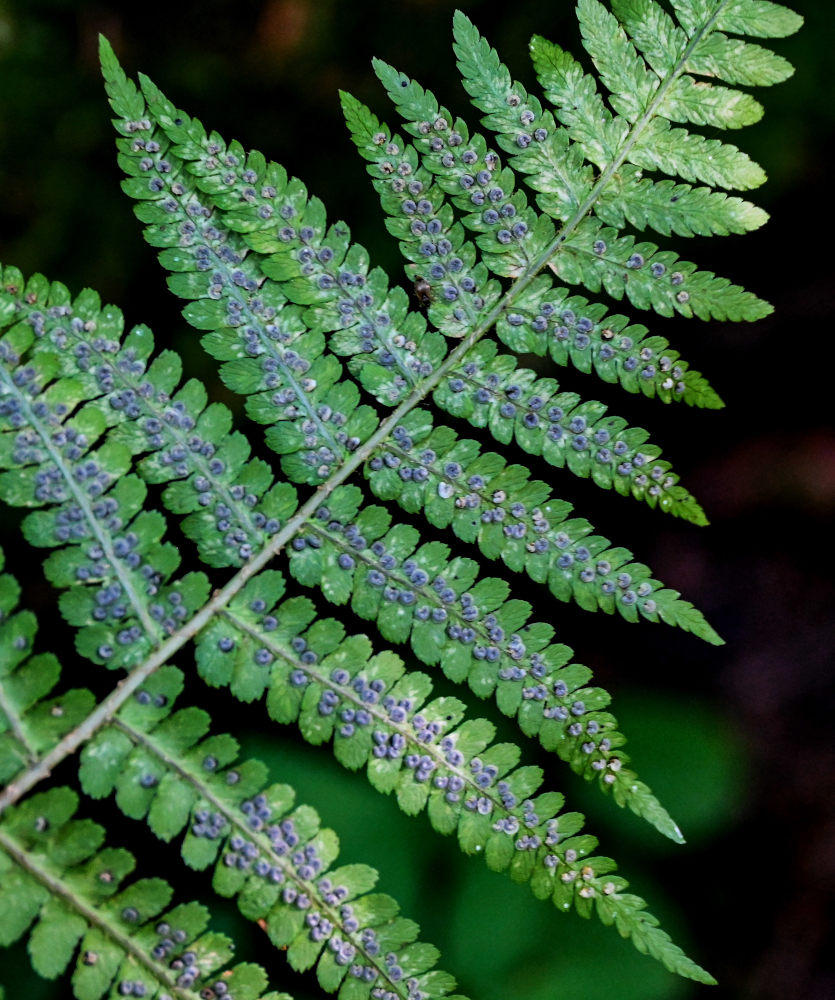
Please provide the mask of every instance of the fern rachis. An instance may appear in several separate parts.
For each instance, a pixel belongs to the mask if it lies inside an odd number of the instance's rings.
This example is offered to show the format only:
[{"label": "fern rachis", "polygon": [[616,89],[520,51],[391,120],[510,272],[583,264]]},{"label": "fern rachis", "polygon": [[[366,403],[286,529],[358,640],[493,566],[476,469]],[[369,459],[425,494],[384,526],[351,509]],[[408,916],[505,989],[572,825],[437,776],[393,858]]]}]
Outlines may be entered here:
[{"label": "fern rachis", "polygon": [[[674,945],[620,878],[558,793],[540,790],[543,775],[456,698],[432,696],[432,682],[383,645],[408,642],[417,659],[496,702],[522,728],[674,840],[682,836],[662,805],[630,769],[608,696],[507,583],[446,543],[421,541],[419,529],[348,480],[362,467],[371,491],[584,608],[680,626],[711,642],[721,641],[697,610],[622,547],[612,545],[523,466],[433,418],[427,401],[529,454],[699,524],[706,518],[645,431],[497,352],[491,332],[511,351],[540,354],[662,401],[721,406],[711,387],[660,336],[567,288],[573,284],[666,316],[754,320],[770,308],[755,296],[635,234],[739,233],[761,225],[765,214],[745,200],[691,182],[744,190],[765,178],[743,152],[686,126],[741,127],[761,114],[751,95],[697,80],[700,75],[757,85],[779,82],[790,70],[780,57],[723,33],[786,35],[800,23],[787,9],[757,0],[674,0],[677,21],[653,0],[579,1],[582,39],[600,81],[555,45],[535,37],[531,55],[551,110],[515,82],[464,14],[455,17],[455,48],[464,81],[494,138],[480,135],[415,82],[378,60],[374,68],[405,121],[405,140],[347,93],[342,106],[426,310],[416,309],[297,179],[177,110],[147,78],[136,88],[103,41],[102,60],[129,195],[191,324],[279,458],[276,468],[250,455],[250,444],[168,349],[157,354],[146,327],[123,333],[119,310],[9,267],[2,271],[0,494],[8,504],[36,508],[22,523],[28,543],[53,549],[44,564],[81,657],[128,674],[99,705],[82,689],[53,696],[61,670],[55,658],[31,655],[36,622],[17,606],[17,584],[2,577],[0,814],[0,941],[14,941],[36,920],[30,946],[37,971],[57,976],[76,955],[75,995],[278,997],[255,966],[228,968],[229,948],[192,903],[170,912],[168,887],[153,878],[120,888],[134,861],[102,845],[102,828],[74,817],[78,797],[67,788],[38,789],[58,764],[82,746],[81,788],[95,799],[114,793],[118,807],[167,841],[185,831],[182,857],[195,869],[215,865],[214,888],[262,924],[296,969],[316,967],[321,987],[344,996],[426,998],[448,994],[454,984],[390,898],[369,894],[377,875],[363,865],[334,869],[336,839],[285,785],[269,785],[258,762],[238,763],[235,739],[211,734],[202,708],[173,708],[186,684],[168,661],[194,639],[201,678],[247,703],[265,696],[269,715],[318,745],[332,739],[335,756],[413,814],[426,808],[433,826],[561,908],[596,914],[681,975],[713,981]],[[354,635],[289,586],[279,566],[285,559],[291,578],[376,625],[382,640]],[[181,523],[208,571],[183,573],[162,512],[147,508],[147,484],[164,484],[160,501]]]}]

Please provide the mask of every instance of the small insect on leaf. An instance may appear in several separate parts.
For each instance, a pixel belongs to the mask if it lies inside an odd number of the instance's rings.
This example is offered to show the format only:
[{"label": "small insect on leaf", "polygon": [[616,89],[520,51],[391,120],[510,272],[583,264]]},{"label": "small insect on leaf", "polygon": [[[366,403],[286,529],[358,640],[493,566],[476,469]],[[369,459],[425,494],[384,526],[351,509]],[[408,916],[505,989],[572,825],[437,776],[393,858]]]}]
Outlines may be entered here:
[{"label": "small insect on leaf", "polygon": [[424,278],[419,275],[415,277],[414,286],[414,293],[421,308],[427,308],[431,303],[433,298],[431,284]]}]

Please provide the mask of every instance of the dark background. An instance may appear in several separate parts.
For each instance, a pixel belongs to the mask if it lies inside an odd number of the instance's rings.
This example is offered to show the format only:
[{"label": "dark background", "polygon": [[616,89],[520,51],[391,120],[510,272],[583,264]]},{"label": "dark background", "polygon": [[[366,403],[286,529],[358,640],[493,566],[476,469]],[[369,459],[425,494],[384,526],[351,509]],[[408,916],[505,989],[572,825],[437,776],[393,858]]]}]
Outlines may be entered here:
[{"label": "dark background", "polygon": [[[713,526],[703,529],[672,521],[554,470],[536,469],[610,537],[627,546],[703,610],[729,643],[718,650],[664,628],[635,627],[550,603],[542,590],[525,593],[610,691],[638,770],[680,822],[689,844],[679,849],[587,787],[557,762],[544,761],[549,781],[589,814],[589,825],[678,942],[721,980],[713,992],[673,978],[606,928],[558,913],[455,848],[335,764],[327,751],[308,748],[248,710],[248,750],[269,759],[276,779],[289,780],[341,835],[344,860],[368,860],[381,869],[381,888],[396,895],[473,1000],[742,998],[825,1000],[835,995],[831,963],[835,837],[832,719],[833,599],[831,512],[835,503],[835,437],[829,417],[833,395],[829,350],[835,301],[829,243],[835,90],[831,82],[831,41],[835,30],[829,0],[807,0],[805,31],[773,46],[798,67],[789,83],[758,95],[767,107],[763,122],[731,137],[768,170],[769,184],[751,196],[774,216],[766,229],[747,237],[674,242],[682,254],[773,301],[775,315],[753,326],[650,320],[710,380],[728,405],[722,412],[694,412],[628,397],[570,370],[559,376],[566,387],[601,398],[652,432],[707,510]],[[336,89],[349,89],[389,121],[395,119],[369,67],[376,53],[419,79],[476,126],[456,74],[449,40],[452,3],[447,0],[348,3],[335,0],[151,0],[130,4],[73,0],[0,0],[0,261],[62,281],[75,291],[89,285],[185,354],[191,373],[211,380],[211,369],[165,288],[164,278],[122,194],[96,58],[96,33],[107,33],[128,72],[147,72],[175,102],[226,136],[261,149],[300,176],[393,278],[403,280],[396,245],[385,233],[378,204],[341,121]],[[525,84],[535,90],[525,44],[535,30],[580,54],[572,3],[459,1]],[[231,908],[213,904],[218,924],[238,938],[240,957],[256,956],[298,1000],[314,994]],[[20,945],[0,958],[0,978],[11,1000],[69,998],[69,986],[37,980]],[[110,840],[133,845],[143,874],[174,870],[176,847],[162,851],[141,826],[114,823]],[[24,579],[28,603],[51,615],[37,567],[13,539],[16,516],[3,513],[8,567]],[[227,700],[218,700],[217,724],[234,732],[241,726]],[[185,884],[194,896],[208,896],[198,876]]]}]

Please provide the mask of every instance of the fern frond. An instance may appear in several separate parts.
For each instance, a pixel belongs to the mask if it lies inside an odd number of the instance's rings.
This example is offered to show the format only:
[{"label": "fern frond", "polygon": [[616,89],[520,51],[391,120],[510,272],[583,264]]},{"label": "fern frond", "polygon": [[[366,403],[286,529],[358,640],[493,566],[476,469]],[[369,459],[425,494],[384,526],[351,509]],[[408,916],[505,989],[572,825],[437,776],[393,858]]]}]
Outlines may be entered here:
[{"label": "fern frond", "polygon": [[426,1000],[447,995],[456,985],[448,974],[433,968],[439,954],[432,946],[415,941],[418,930],[414,922],[398,917],[399,907],[390,896],[369,894],[378,879],[375,869],[360,864],[334,867],[339,843],[332,830],[320,828],[317,813],[306,805],[294,806],[294,791],[286,784],[267,785],[267,769],[257,760],[237,762],[237,742],[229,735],[210,735],[208,714],[194,707],[172,711],[184,683],[181,671],[168,667],[157,672],[113,721],[88,744],[82,756],[81,779],[85,791],[97,798],[115,792],[117,804],[131,819],[146,819],[153,832],[166,842],[186,830],[181,850],[185,863],[198,870],[214,866],[213,887],[221,896],[235,896],[242,913],[250,920],[260,921],[274,945],[287,951],[287,961],[296,971],[316,967],[317,979],[324,990],[352,996],[352,984],[373,984],[395,998],[420,995]]},{"label": "fern frond", "polygon": [[[347,479],[362,468],[373,492],[584,608],[677,625],[712,642],[722,642],[700,613],[622,547],[614,547],[523,466],[434,420],[426,401],[547,462],[700,525],[706,516],[644,430],[497,350],[491,332],[515,354],[532,352],[648,396],[717,409],[722,400],[665,340],[565,287],[571,285],[668,316],[754,320],[769,313],[768,303],[633,231],[682,236],[744,233],[764,223],[766,213],[729,191],[761,184],[764,172],[735,146],[690,132],[689,125],[736,129],[759,119],[761,105],[736,85],[770,85],[792,73],[784,58],[739,36],[778,37],[797,29],[797,15],[767,0],[671,0],[671,12],[651,0],[578,0],[578,17],[591,72],[543,38],[532,41],[534,65],[553,111],[519,85],[465,14],[455,14],[455,48],[464,83],[493,138],[474,131],[419,84],[378,60],[374,68],[405,122],[406,140],[350,95],[341,95],[345,116],[415,285],[418,310],[297,178],[178,110],[148,78],[130,82],[104,40],[101,55],[127,191],[190,322],[280,459],[281,482],[197,381],[182,382],[181,361],[140,326],[125,334],[118,309],[7,267],[0,272],[0,500],[31,510],[22,522],[26,541],[50,551],[44,566],[82,657],[128,673],[97,706],[90,691],[58,691],[58,659],[32,655],[35,617],[16,609],[17,585],[0,574],[0,882],[0,943],[29,936],[35,968],[58,976],[80,951],[72,988],[79,1000],[111,995],[278,1000],[258,966],[227,968],[230,943],[206,930],[204,909],[191,903],[164,914],[172,893],[159,879],[122,886],[135,861],[106,847],[98,825],[74,818],[78,798],[65,787],[28,795],[82,744],[81,787],[94,798],[114,795],[117,806],[166,841],[182,836],[182,857],[264,928],[297,970],[316,968],[321,986],[347,1000],[433,1000],[455,986],[392,899],[372,893],[377,872],[361,864],[336,868],[337,838],[257,761],[239,761],[234,737],[212,733],[209,716],[198,707],[176,707],[185,679],[168,661],[194,639],[199,677],[246,703],[265,698],[270,716],[332,752],[410,815],[425,810],[433,827],[561,909],[597,915],[673,971],[705,983],[714,981],[672,942],[587,833],[513,743],[496,743],[493,724],[466,716],[463,701],[433,695],[431,679],[286,591],[283,575],[266,564],[283,551],[294,580],[353,610],[391,642],[410,642],[418,658],[516,718],[519,728],[676,841],[682,834],[649,789],[631,770],[607,694],[504,581],[481,575],[478,564],[372,503]],[[148,486],[155,486],[208,567],[234,569],[212,594],[205,572],[183,574],[162,513],[147,508]]]},{"label": "fern frond", "polygon": [[[0,497],[10,505],[41,508],[23,518],[23,535],[34,545],[56,549],[45,561],[46,578],[58,586],[70,588],[61,595],[60,610],[67,621],[80,629],[76,644],[82,655],[115,668],[136,665],[166,634],[165,615],[154,612],[161,599],[172,605],[172,623],[205,601],[209,586],[199,574],[189,574],[176,598],[166,583],[180,562],[175,547],[161,542],[165,524],[161,514],[143,509],[147,489],[138,477],[127,474],[132,460],[127,448],[106,432],[107,418],[101,407],[81,404],[86,401],[85,385],[78,379],[59,377],[61,363],[53,352],[28,352],[35,336],[29,324],[17,323],[0,339],[0,390],[4,399],[0,425],[0,479]],[[82,316],[91,298],[88,294],[74,303]],[[103,343],[109,330],[97,328]]]},{"label": "fern frond", "polygon": [[216,622],[200,635],[197,669],[209,684],[228,687],[235,696],[248,701],[266,692],[268,713],[279,723],[297,722],[303,737],[315,745],[333,739],[335,757],[348,768],[366,767],[370,783],[381,792],[394,792],[401,810],[413,814],[426,809],[431,823],[441,834],[455,834],[464,853],[482,853],[490,869],[508,872],[515,881],[528,882],[534,894],[564,911],[573,907],[588,917],[596,908],[606,923],[617,921],[618,929],[663,962],[668,969],[706,983],[713,979],[684,955],[657,926],[619,877],[608,877],[615,867],[611,858],[589,856],[598,843],[592,836],[579,834],[583,817],[575,813],[556,815],[563,803],[562,794],[539,791],[543,773],[536,767],[518,767],[519,749],[511,744],[491,744],[494,727],[484,720],[463,720],[463,704],[445,696],[428,702],[432,684],[425,675],[405,672],[401,659],[390,653],[373,654],[364,636],[345,637],[340,623],[317,620],[308,628],[316,613],[308,602],[293,598],[275,606],[284,591],[281,575],[269,570],[250,581],[225,612],[226,623]]},{"label": "fern frond", "polygon": [[[536,259],[526,237],[543,224],[531,210],[521,190],[506,198],[505,183],[512,189],[512,172],[504,170],[497,177],[498,157],[479,134],[471,134],[463,120],[457,118],[446,140],[434,133],[435,123],[448,125],[448,114],[430,92],[378,60],[374,64],[387,92],[407,120],[407,130],[414,134],[424,167],[449,191],[455,204],[465,213],[464,224],[486,235],[478,240],[490,268],[501,274],[514,273]],[[500,313],[495,332],[507,345],[519,351],[550,352],[557,363],[570,361],[583,371],[595,370],[605,381],[618,381],[630,391],[640,390],[665,400],[678,399],[703,405],[719,405],[719,400],[698,373],[688,372],[686,362],[678,362],[675,379],[669,373],[679,356],[666,354],[667,342],[659,340],[660,353],[669,363],[658,368],[644,365],[640,380],[632,374],[641,359],[631,350],[638,337],[625,338],[621,353],[610,340],[626,321],[621,317],[611,317],[607,323],[601,308],[576,297],[563,304],[567,294],[540,277],[514,286],[511,326],[530,325],[525,331],[508,330],[508,312]],[[488,116],[485,123],[501,128],[503,123],[518,139],[518,120],[538,115],[526,101],[524,90],[515,84],[508,100],[495,107],[503,109],[498,118]],[[502,144],[518,157],[532,149],[547,148],[548,129],[541,136],[535,128],[536,142]],[[524,307],[531,299],[535,287],[539,298],[549,291],[543,308],[527,318]],[[378,157],[377,189],[385,189],[388,158]],[[477,53],[491,65],[499,59],[483,39]],[[360,120],[358,102],[342,97],[351,121]],[[539,195],[544,208],[559,219],[547,194]],[[489,205],[485,212],[474,212],[473,198]],[[360,148],[365,156],[373,157],[374,144]],[[361,138],[369,130],[354,126],[355,137]],[[574,325],[579,314],[582,321],[576,332],[567,328]],[[554,177],[551,169],[544,175],[549,181]]]},{"label": "fern frond", "polygon": [[[402,524],[389,531],[390,517],[379,508],[365,507],[358,516],[358,490],[342,487],[305,523],[289,549],[291,573],[305,585],[319,585],[328,599],[343,604],[354,592],[354,610],[375,621],[387,641],[411,641],[418,656],[431,666],[439,661],[450,679],[468,682],[481,698],[495,691],[503,712],[519,715],[524,731],[536,736],[588,779],[598,778],[599,786],[675,840],[682,835],[644,783],[628,768],[614,717],[600,712],[581,726],[576,722],[577,705],[604,706],[610,698],[601,690],[576,691],[589,678],[587,668],[575,666],[556,677],[546,677],[544,667],[551,655],[537,643],[527,604],[507,601],[507,587],[500,580],[474,585],[477,567],[470,560],[451,559],[445,546],[435,545],[416,551],[417,533]],[[167,507],[181,513],[210,499],[210,510],[198,520],[192,513],[183,523],[212,562],[234,564],[241,559],[240,537],[228,523],[263,525],[268,536],[297,507],[295,492],[287,486],[270,489],[261,503],[252,491],[270,485],[258,466],[257,478],[242,461],[248,452],[244,439],[228,441],[217,451],[198,432],[207,430],[200,409],[204,396],[190,383],[177,393],[176,368],[165,353],[148,365],[152,343],[149,331],[142,329],[141,354],[137,356],[135,330],[122,345],[112,338],[106,348],[75,320],[66,289],[38,278],[28,281],[6,268],[7,287],[19,280],[16,316],[35,330],[39,347],[66,345],[67,330],[75,333],[75,348],[62,354],[65,372],[82,379],[92,370],[99,374],[117,434],[135,450],[148,452],[137,469],[150,482],[182,477],[162,494]],[[149,610],[168,633],[187,618],[183,602],[170,609],[156,600]],[[164,366],[169,378],[155,394],[146,389]],[[226,411],[216,404],[214,427],[229,425]],[[571,653],[559,646],[553,666],[562,667]],[[269,502],[274,524],[264,524],[263,502]],[[97,328],[99,313],[88,311],[87,324]],[[146,367],[152,381],[143,382]],[[525,642],[517,635],[524,625]]]},{"label": "fern frond", "polygon": [[[263,691],[265,684],[263,676],[263,665],[269,665],[272,655],[269,645],[265,645],[255,652],[251,660],[256,669],[244,670],[240,677],[235,678],[233,690],[236,695],[249,699],[257,696]],[[177,607],[183,607],[185,611],[183,618],[187,617],[189,609],[198,605],[205,600],[205,584],[195,579],[185,586],[180,585],[176,592],[180,596],[184,589],[189,591],[187,598],[176,602],[170,601],[175,609],[172,613],[176,615]],[[643,802],[641,793],[645,791],[645,786],[640,786],[640,792],[637,785],[632,791],[637,793],[634,797],[634,803],[651,817],[653,810],[654,801],[647,791]],[[337,644],[341,637],[341,631],[333,632],[335,625],[324,622],[319,622],[315,625],[317,638],[331,633],[331,642],[335,637]],[[30,325],[18,324],[11,333],[6,336],[2,343],[7,346],[12,337],[12,333],[22,334],[28,331]],[[400,795],[400,805],[408,811],[412,811],[414,807],[411,799],[405,793]],[[69,573],[56,575],[56,582],[68,585],[78,581],[72,579]],[[677,969],[681,964],[678,957],[678,952],[674,951],[667,955],[665,960],[672,963]],[[581,712],[585,712],[585,706],[579,707],[582,703],[578,700],[573,703],[572,709],[576,715]],[[612,774],[618,769],[614,766],[620,763],[619,758],[611,758]],[[38,362],[51,356],[45,353],[41,354],[36,353],[34,357]],[[655,814],[654,821],[661,825],[662,810]],[[352,649],[343,647],[342,654],[351,657]],[[178,796],[174,801],[181,810],[184,803]],[[64,469],[62,473],[65,481],[69,479],[68,471]],[[9,381],[10,386],[14,386],[16,381],[13,374]],[[18,463],[23,463],[25,456],[16,456]],[[62,381],[54,383],[60,388],[66,388]],[[114,342],[113,353],[118,350],[118,342]],[[156,614],[152,609],[150,613],[152,618],[156,619]],[[14,364],[13,358],[7,357],[10,365]],[[420,749],[420,744],[415,740],[415,749]],[[209,679],[216,682],[216,678],[211,674]],[[39,403],[35,402],[33,409],[37,408]],[[592,749],[597,748],[592,740]],[[97,655],[104,658],[99,650]],[[299,663],[307,662],[300,658]],[[325,637],[320,640],[326,642]],[[231,614],[228,610],[227,617]],[[316,726],[311,731],[315,732]],[[185,413],[185,407],[181,412]],[[259,582],[262,578],[256,578]],[[636,928],[642,925],[636,924]],[[304,656],[304,649],[301,656]],[[303,638],[302,642],[307,642]],[[65,378],[64,383],[68,382]],[[305,734],[310,736],[309,732]]]},{"label": "fern frond", "polygon": [[162,1000],[196,1000],[202,989],[237,1000],[291,1000],[286,994],[266,993],[267,977],[260,967],[248,962],[229,968],[232,944],[224,935],[206,931],[209,914],[201,904],[182,904],[167,912],[173,892],[163,880],[151,877],[123,885],[136,860],[126,850],[103,847],[104,829],[89,820],[73,818],[78,805],[76,793],[61,787],[33,796],[19,806],[7,810],[0,825],[0,943],[8,945],[24,935],[35,920],[28,943],[34,969],[45,978],[55,978],[67,968],[78,951],[72,986],[80,1000],[96,1000],[112,989],[114,996],[155,996]]},{"label": "fern frond", "polygon": [[[646,180],[639,185],[649,200],[641,216],[617,188],[612,182],[625,183],[616,173],[638,135],[656,115],[656,92],[665,93],[666,84],[648,71],[613,15],[596,0],[581,0],[578,10],[585,43],[604,82],[612,92],[611,103],[625,120],[613,119],[604,108],[591,79],[583,76],[584,90],[574,89],[573,99],[582,101],[580,140],[591,146],[592,159],[604,170],[583,206],[597,211],[598,200],[603,199],[603,214],[610,220],[622,217],[637,225],[658,223],[661,233],[675,231],[689,235],[699,214],[698,226],[706,231],[733,232],[762,224],[765,215],[747,203],[681,186],[664,200],[669,189]],[[707,272],[699,273],[667,252],[658,255],[653,244],[634,246],[630,237],[620,244],[614,273],[601,274],[613,255],[605,247],[611,240],[588,223],[581,223],[580,212],[568,220],[559,245],[547,249],[553,257],[549,264],[562,279],[598,291],[602,285],[613,298],[628,297],[637,308],[652,308],[662,314],[756,320],[771,308],[754,296]],[[456,16],[456,49],[461,69],[476,106],[490,113],[485,122],[503,130],[506,138],[525,150],[539,127],[544,142],[549,131],[538,124],[536,109],[522,105],[527,95],[510,81],[508,72],[486,74],[483,67],[498,62],[498,57],[463,14]],[[603,244],[599,261],[591,266],[588,261],[565,262],[566,251]],[[561,208],[541,197],[542,208],[561,220]],[[680,84],[679,66],[669,77]],[[651,263],[646,272],[638,273],[645,263]],[[687,287],[675,291],[687,278]],[[737,106],[748,96],[740,94]]]},{"label": "fern frond", "polygon": [[[430,413],[415,410],[399,424],[383,452],[368,463],[368,478],[373,491],[383,499],[394,499],[408,511],[421,511],[435,527],[450,527],[462,541],[476,542],[485,557],[502,560],[509,568],[548,585],[552,594],[560,600],[573,600],[587,610],[617,612],[631,622],[643,618],[677,625],[717,645],[722,641],[700,613],[677,593],[653,580],[647,566],[631,562],[632,554],[624,548],[611,548],[607,539],[591,534],[593,527],[583,519],[569,519],[572,505],[552,498],[546,483],[531,480],[524,466],[510,465],[497,453],[482,453],[476,441],[461,439],[448,427],[433,428]],[[576,440],[584,439],[585,417],[577,416],[572,429]],[[647,463],[640,452],[639,467]]]},{"label": "fern frond", "polygon": [[[185,514],[183,530],[198,546],[202,559],[211,566],[236,566],[264,547],[280,527],[280,515],[297,506],[295,491],[288,484],[274,485],[270,468],[262,461],[249,459],[250,447],[244,435],[230,431],[232,416],[222,404],[207,405],[206,389],[195,379],[180,385],[181,361],[172,351],[162,351],[151,361],[154,344],[150,330],[138,326],[122,339],[121,313],[112,306],[101,306],[90,290],[73,300],[65,287],[36,276],[26,281],[18,270],[7,267],[0,272],[3,290],[14,307],[14,319],[30,328],[36,337],[29,350],[57,355],[62,375],[83,384],[88,398],[97,400],[108,424],[113,426],[110,436],[135,456],[144,455],[135,468],[147,483],[169,483],[162,495],[164,504],[174,513]],[[96,334],[107,322],[109,333],[107,340]]]}]

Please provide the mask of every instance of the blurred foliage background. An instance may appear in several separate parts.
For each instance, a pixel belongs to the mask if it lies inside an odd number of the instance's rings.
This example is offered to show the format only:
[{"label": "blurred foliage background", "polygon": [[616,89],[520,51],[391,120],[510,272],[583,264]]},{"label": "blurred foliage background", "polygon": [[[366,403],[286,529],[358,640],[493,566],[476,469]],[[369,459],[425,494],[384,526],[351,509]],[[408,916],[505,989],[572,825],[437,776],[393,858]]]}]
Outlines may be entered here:
[{"label": "blurred foliage background", "polygon": [[[832,929],[835,870],[835,750],[831,736],[834,591],[831,516],[835,500],[835,435],[831,422],[833,367],[825,360],[835,306],[828,230],[835,108],[831,71],[832,9],[829,0],[805,0],[806,30],[775,46],[798,67],[790,83],[763,94],[766,118],[735,140],[768,169],[770,182],[754,196],[774,217],[758,234],[679,246],[681,253],[771,299],[775,316],[746,327],[652,320],[713,383],[728,405],[722,412],[694,413],[623,396],[570,370],[559,376],[565,387],[597,395],[654,433],[714,522],[708,530],[671,522],[551,469],[537,469],[606,534],[629,546],[705,612],[729,643],[719,651],[664,629],[641,629],[549,603],[541,590],[525,593],[610,691],[638,769],[681,823],[689,845],[677,849],[550,760],[543,761],[550,781],[589,814],[589,825],[676,939],[721,980],[712,997],[823,1000],[835,996]],[[160,344],[181,349],[191,370],[232,406],[165,288],[164,278],[122,194],[96,55],[97,33],[107,33],[128,72],[146,71],[180,107],[285,164],[350,227],[395,281],[403,276],[396,245],[385,233],[378,204],[341,121],[336,89],[349,89],[390,122],[395,118],[369,67],[377,54],[418,78],[473,124],[449,45],[452,7],[465,8],[525,84],[534,85],[525,45],[534,30],[580,53],[573,3],[407,0],[348,3],[337,0],[0,0],[0,260],[65,282],[74,292],[89,284],[123,308],[129,323],[149,322]],[[633,1000],[679,1000],[705,990],[675,979],[604,927],[563,916],[470,858],[335,764],[328,751],[311,749],[247,711],[248,752],[259,754],[340,832],[344,860],[368,860],[381,870],[381,888],[397,896],[474,1000]],[[240,957],[257,957],[298,1000],[316,994],[232,909],[214,906],[218,924],[238,938]],[[0,977],[10,998],[62,1000],[71,996],[67,984],[37,981],[20,946],[0,956]],[[177,848],[161,849],[141,827],[125,822],[110,834],[138,852],[143,874],[174,872]],[[34,607],[49,607],[37,565],[13,544],[14,517],[4,513],[3,543]],[[237,731],[236,708],[208,694],[218,725]],[[200,877],[191,875],[184,890],[205,897]],[[49,621],[49,634],[61,636],[61,622]]]}]

